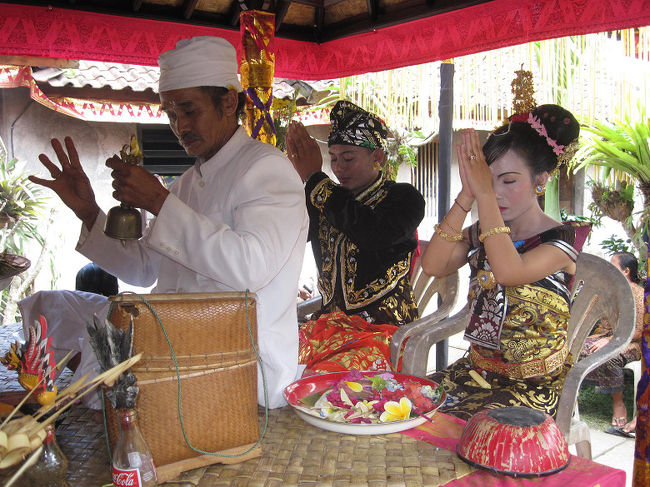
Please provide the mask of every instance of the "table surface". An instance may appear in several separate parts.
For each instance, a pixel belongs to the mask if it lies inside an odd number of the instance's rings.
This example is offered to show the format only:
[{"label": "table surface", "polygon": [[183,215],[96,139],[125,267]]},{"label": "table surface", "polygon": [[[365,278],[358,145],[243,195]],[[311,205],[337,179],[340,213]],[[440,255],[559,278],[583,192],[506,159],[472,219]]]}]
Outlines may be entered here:
[{"label": "table surface", "polygon": [[[215,464],[182,473],[179,478],[162,485],[172,487],[237,486],[374,486],[516,487],[574,487],[624,487],[626,472],[573,456],[569,466],[560,473],[536,479],[517,479],[471,467],[457,457],[454,450],[463,427],[463,421],[436,412],[433,424],[427,423],[406,432],[383,435],[348,435],[330,432],[312,426],[300,419],[289,406],[269,412],[268,428],[262,443],[262,456],[236,464]],[[110,469],[102,425],[92,421],[92,411],[79,406],[71,409],[57,429],[58,442],[69,461],[68,478],[70,485],[101,486],[110,482]],[[0,471],[0,481],[8,479],[12,471]],[[263,425],[264,413],[261,409],[260,420]]]}]

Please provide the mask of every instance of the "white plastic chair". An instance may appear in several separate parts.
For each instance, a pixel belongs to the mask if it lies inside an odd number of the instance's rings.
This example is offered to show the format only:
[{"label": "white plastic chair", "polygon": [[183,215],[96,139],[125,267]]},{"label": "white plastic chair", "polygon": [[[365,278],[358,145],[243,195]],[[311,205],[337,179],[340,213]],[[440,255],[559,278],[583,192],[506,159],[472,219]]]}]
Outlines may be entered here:
[{"label": "white plastic chair", "polygon": [[[579,456],[591,459],[591,446],[589,430],[586,424],[573,414],[581,382],[587,374],[603,363],[620,353],[631,340],[634,332],[635,320],[635,308],[633,294],[623,274],[609,262],[599,257],[582,252],[578,258],[572,298],[571,314],[568,333],[570,352],[577,361],[567,374],[560,397],[556,422],[569,444],[575,444]],[[426,376],[426,364],[431,346],[440,341],[464,330],[469,320],[470,312],[467,305],[461,311],[438,322],[433,326],[423,326],[413,333],[404,347],[402,371],[421,376]],[[609,343],[596,352],[582,359],[577,358],[587,336],[597,321],[605,317],[612,325],[613,335]]]},{"label": "white plastic chair", "polygon": [[[418,259],[415,263],[411,278],[411,282],[420,316],[423,314],[428,305],[435,296],[439,297],[439,302],[437,308],[429,314],[411,323],[401,326],[391,338],[391,362],[397,365],[400,352],[409,337],[449,316],[456,303],[459,285],[458,271],[438,279],[423,273]],[[321,297],[319,296],[298,304],[298,322],[306,322],[311,314],[319,309],[321,305]],[[426,362],[422,364],[409,361],[407,365],[403,362],[401,372],[407,374],[424,376],[426,372]],[[420,240],[420,248],[423,253],[429,242]]]}]

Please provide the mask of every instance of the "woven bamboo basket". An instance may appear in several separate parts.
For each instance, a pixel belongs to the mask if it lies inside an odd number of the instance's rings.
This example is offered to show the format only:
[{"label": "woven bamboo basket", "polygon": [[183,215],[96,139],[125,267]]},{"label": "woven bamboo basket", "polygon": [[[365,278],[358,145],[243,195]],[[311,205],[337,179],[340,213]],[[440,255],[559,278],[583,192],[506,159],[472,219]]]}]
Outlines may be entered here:
[{"label": "woven bamboo basket", "polygon": [[[112,309],[108,318],[119,329],[128,328],[131,315],[134,322],[134,353],[143,352],[144,356],[132,370],[136,377],[139,390],[136,408],[141,431],[150,448],[161,479],[170,476],[160,474],[166,465],[175,465],[174,474],[197,466],[221,462],[223,457],[202,455],[188,447],[183,435],[178,408],[178,384],[175,365],[168,344],[158,320],[151,309],[155,311],[163,325],[175,352],[181,381],[181,409],[186,435],[193,447],[208,452],[220,452],[255,443],[259,437],[257,413],[257,364],[249,333],[249,323],[253,338],[257,342],[256,319],[256,295],[241,293],[217,293],[213,294],[153,294],[141,296],[127,294],[111,297]],[[109,403],[107,412],[110,442],[113,446],[118,438],[117,418]],[[236,460],[229,458],[224,461],[229,464]],[[200,456],[204,459],[197,463],[196,456]]]}]

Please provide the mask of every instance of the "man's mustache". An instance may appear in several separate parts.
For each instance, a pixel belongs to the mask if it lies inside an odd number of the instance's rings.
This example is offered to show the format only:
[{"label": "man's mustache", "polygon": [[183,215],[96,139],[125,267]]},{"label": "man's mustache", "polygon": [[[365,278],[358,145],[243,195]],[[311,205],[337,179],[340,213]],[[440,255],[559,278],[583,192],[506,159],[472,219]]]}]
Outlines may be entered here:
[{"label": "man's mustache", "polygon": [[197,134],[193,133],[189,133],[183,134],[180,138],[180,142],[183,144],[188,144],[195,141],[200,140],[201,140],[201,137]]}]

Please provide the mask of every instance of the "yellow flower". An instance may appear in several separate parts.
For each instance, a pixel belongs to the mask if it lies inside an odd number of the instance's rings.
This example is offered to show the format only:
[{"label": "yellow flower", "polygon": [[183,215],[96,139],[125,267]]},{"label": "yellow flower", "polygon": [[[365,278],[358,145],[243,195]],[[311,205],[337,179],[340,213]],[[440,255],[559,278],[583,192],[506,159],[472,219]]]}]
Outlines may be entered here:
[{"label": "yellow flower", "polygon": [[346,385],[354,392],[360,392],[363,390],[363,386],[360,384],[356,382],[345,381]]},{"label": "yellow flower", "polygon": [[358,409],[359,409],[364,412],[368,412],[372,411],[373,407],[374,404],[378,402],[379,401],[374,400],[370,401],[365,400],[361,400],[354,406]]},{"label": "yellow flower", "polygon": [[406,397],[402,397],[398,403],[394,401],[389,401],[384,404],[385,411],[381,414],[380,419],[381,422],[386,422],[409,419],[412,407],[411,401]]}]

